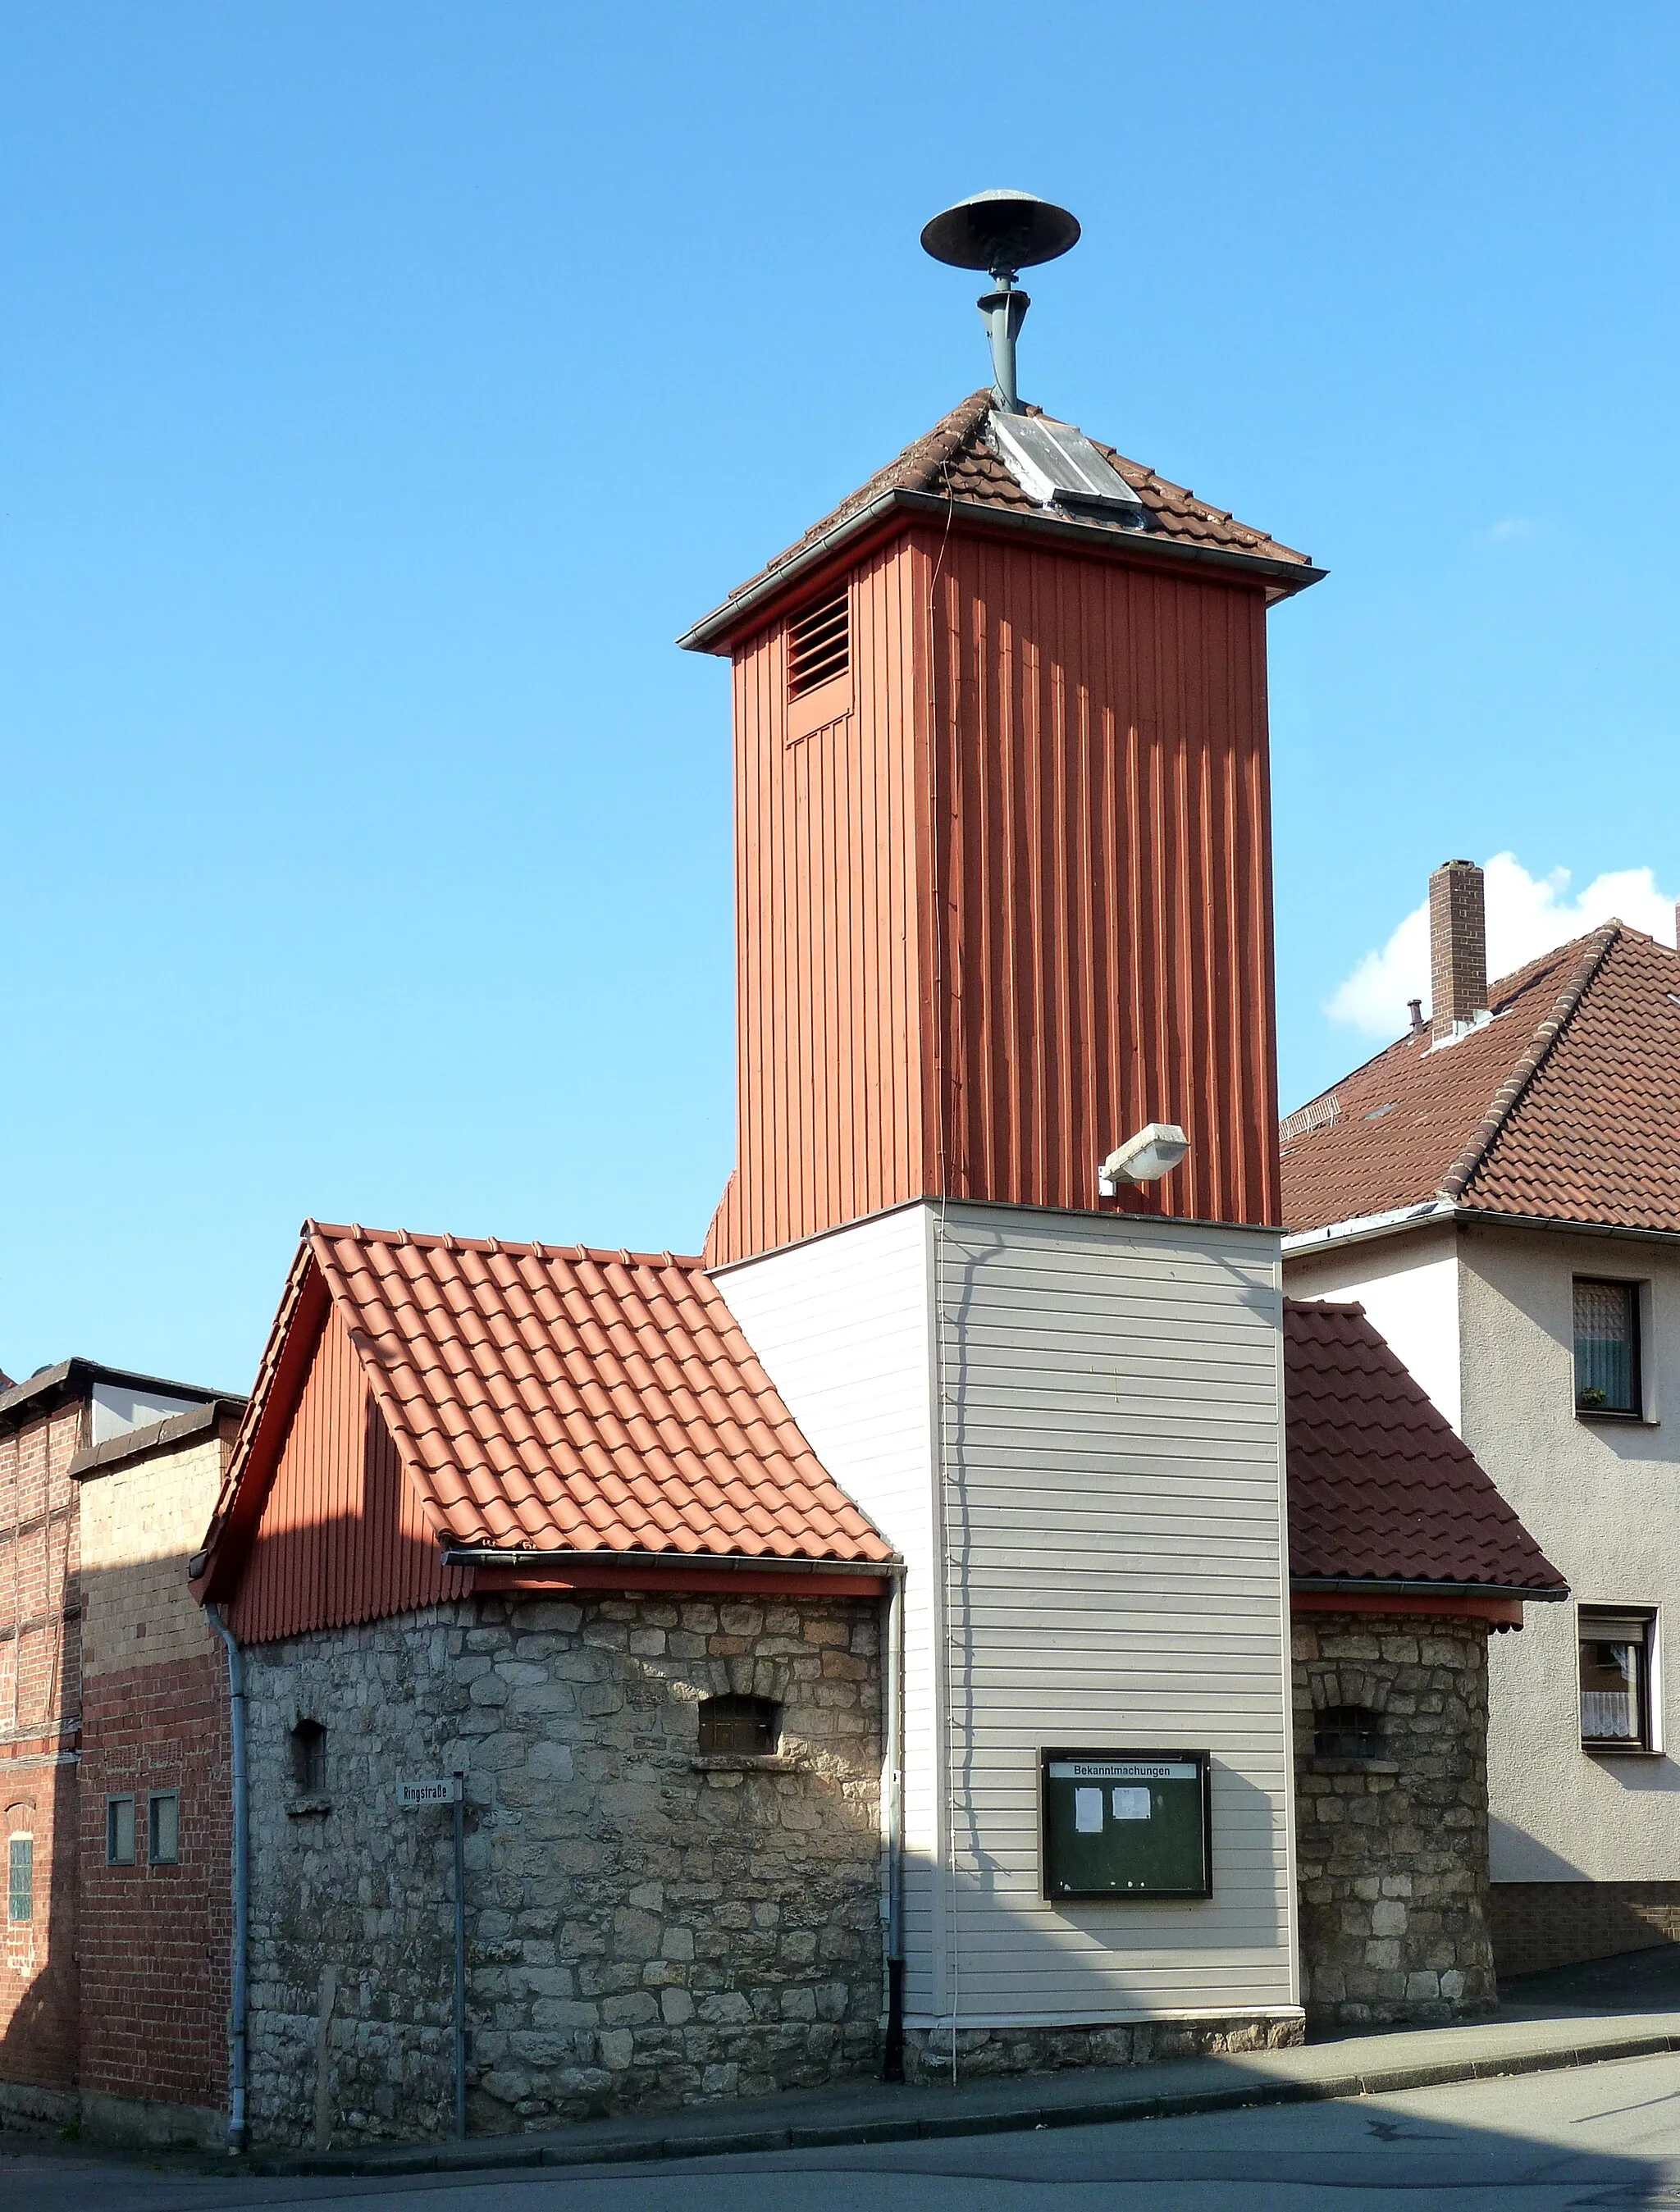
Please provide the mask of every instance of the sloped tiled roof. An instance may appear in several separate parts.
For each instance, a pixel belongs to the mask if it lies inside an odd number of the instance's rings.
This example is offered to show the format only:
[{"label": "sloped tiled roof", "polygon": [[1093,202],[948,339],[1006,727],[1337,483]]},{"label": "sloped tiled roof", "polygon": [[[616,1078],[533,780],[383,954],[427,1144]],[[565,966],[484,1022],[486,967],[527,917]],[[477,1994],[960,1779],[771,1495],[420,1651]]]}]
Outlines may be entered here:
[{"label": "sloped tiled roof", "polygon": [[1439,1200],[1476,1211],[1680,1232],[1680,955],[1621,922],[1612,923],[1550,952],[1489,988],[1491,1020],[1448,1045],[1431,1049],[1427,1036],[1404,1037],[1324,1093],[1320,1124],[1289,1136],[1281,1147],[1285,1228],[1295,1232]]},{"label": "sloped tiled roof", "polygon": [[[565,1551],[884,1563],[892,1549],[822,1468],[697,1259],[360,1230],[307,1223],[295,1291],[313,1267],[344,1318],[404,1468],[440,1540],[453,1546]],[[280,1364],[271,1344],[247,1437],[259,1429],[265,1387]],[[229,1477],[229,1498],[240,1480],[245,1441]]]},{"label": "sloped tiled roof", "polygon": [[1360,1304],[1284,1301],[1284,1357],[1290,1574],[1293,1579],[1362,1579],[1469,1585],[1506,1590],[1563,1591],[1565,1584],[1480,1465],[1368,1320]]},{"label": "sloped tiled roof", "polygon": [[[726,607],[758,593],[770,581],[886,496],[897,492],[927,495],[971,507],[1038,516],[1044,512],[1022,487],[984,434],[993,403],[989,391],[971,395],[728,597]],[[1150,518],[1150,532],[1179,544],[1299,567],[1308,582],[1316,574],[1308,556],[1289,548],[1094,438],[1091,441],[1137,493]],[[1138,542],[1138,532],[1096,514],[1057,514],[1057,523],[1088,530],[1094,537]]]}]

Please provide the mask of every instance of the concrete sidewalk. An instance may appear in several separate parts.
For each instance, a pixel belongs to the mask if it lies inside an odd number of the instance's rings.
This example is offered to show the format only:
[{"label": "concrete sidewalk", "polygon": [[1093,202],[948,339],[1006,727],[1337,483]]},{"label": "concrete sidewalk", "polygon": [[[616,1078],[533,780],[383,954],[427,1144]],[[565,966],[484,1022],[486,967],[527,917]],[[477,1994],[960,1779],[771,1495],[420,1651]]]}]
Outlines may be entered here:
[{"label": "concrete sidewalk", "polygon": [[560,2130],[385,2148],[257,2154],[238,2166],[258,2175],[381,2175],[623,2163],[1093,2124],[1370,2094],[1584,2065],[1680,2049],[1680,2010],[1609,2014],[1535,2007],[1507,2011],[1486,2022],[1343,2038],[1277,2053],[1166,2061],[1134,2068],[1080,2070],[929,2087],[892,2087],[873,2081],[630,2118],[581,2123]]}]

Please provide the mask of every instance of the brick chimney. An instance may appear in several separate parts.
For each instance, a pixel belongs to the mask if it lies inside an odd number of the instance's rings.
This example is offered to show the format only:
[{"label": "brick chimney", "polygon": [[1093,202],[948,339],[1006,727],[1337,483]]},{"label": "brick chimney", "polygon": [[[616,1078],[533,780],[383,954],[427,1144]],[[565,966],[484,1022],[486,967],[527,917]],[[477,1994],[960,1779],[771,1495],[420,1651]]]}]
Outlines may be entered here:
[{"label": "brick chimney", "polygon": [[1437,1042],[1451,1037],[1487,1009],[1488,991],[1483,870],[1466,860],[1452,860],[1442,865],[1429,878],[1429,910],[1432,983],[1432,1036]]}]

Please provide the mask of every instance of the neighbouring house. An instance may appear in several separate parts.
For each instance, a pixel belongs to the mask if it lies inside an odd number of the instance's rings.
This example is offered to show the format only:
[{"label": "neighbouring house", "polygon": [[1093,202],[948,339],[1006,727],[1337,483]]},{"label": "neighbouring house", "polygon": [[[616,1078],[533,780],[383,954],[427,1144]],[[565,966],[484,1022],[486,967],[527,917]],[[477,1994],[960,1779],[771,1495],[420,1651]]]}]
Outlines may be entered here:
[{"label": "neighbouring house", "polygon": [[[86,1474],[183,1422],[191,1426],[215,1408],[228,1435],[239,1401],[76,1358],[41,1371],[0,1394],[0,1759],[7,1854],[7,1905],[0,1985],[0,2118],[68,2124],[82,2118],[84,2091],[103,2098],[105,2123],[139,2122],[148,2100],[173,2098],[176,2081],[161,2043],[180,2024],[173,1966],[160,1981],[152,1972],[158,1922],[127,1905],[114,1921],[101,1894],[105,1809],[95,1776],[113,1729],[115,1676],[139,1677],[137,1638],[124,1651],[107,1619],[113,1583],[136,1565],[174,1585],[155,1616],[196,1644],[207,1636],[204,1617],[183,1604],[185,1565],[217,1480],[182,1498],[172,1526],[173,1560],[156,1552],[169,1516],[137,1497],[120,1516],[88,1503]],[[201,1817],[213,1830],[201,1893],[226,1890],[226,1779],[208,1773],[184,1785],[177,1745],[160,1740],[154,1761],[149,1726],[131,1721],[125,1771],[140,1826],[137,1881],[151,1879],[144,1836],[153,1790],[187,1788],[195,1809],[173,1833],[190,1857],[201,1849],[192,1824]],[[213,1995],[199,2034],[211,2076],[226,2053],[225,2004]],[[154,1455],[150,1476],[167,1497],[173,1480],[167,1446]],[[118,2054],[128,2030],[113,2014],[136,2023],[138,2056]],[[191,1899],[192,1944],[200,1942],[198,1890]]]},{"label": "neighbouring house", "polygon": [[1496,1641],[1490,1668],[1489,1796],[1495,1954],[1502,1973],[1543,1968],[1680,1938],[1680,1769],[1673,1761],[1680,1684],[1663,1648],[1680,1601],[1680,1453],[1673,1427],[1680,1373],[1680,957],[1667,945],[1614,921],[1488,986],[1481,871],[1454,860],[1430,880],[1433,1007],[1412,1030],[1282,1123],[1287,1282],[1296,1298],[1358,1299],[1569,1582],[1573,1602],[1536,1613],[1524,1635]]},{"label": "neighbouring house", "polygon": [[[255,2133],[301,2143],[444,2131],[457,2093],[478,2130],[822,2081],[873,2066],[938,2075],[1281,2045],[1303,2033],[1293,1705],[1316,1716],[1298,1782],[1312,1803],[1310,1916],[1329,1946],[1306,1994],[1329,2014],[1438,2017],[1488,2002],[1482,1778],[1486,1638],[1559,1578],[1360,1314],[1284,1328],[1274,1086],[1265,612],[1318,574],[1302,557],[1037,410],[1009,417],[977,395],[689,634],[733,663],[736,744],[740,1156],[700,1260],[308,1224],[194,1583],[238,1637],[250,1687],[250,2118]],[[1285,1372],[1308,1382],[1304,1578],[1286,1557]],[[454,2012],[453,1822],[461,1805],[466,2016]]]}]

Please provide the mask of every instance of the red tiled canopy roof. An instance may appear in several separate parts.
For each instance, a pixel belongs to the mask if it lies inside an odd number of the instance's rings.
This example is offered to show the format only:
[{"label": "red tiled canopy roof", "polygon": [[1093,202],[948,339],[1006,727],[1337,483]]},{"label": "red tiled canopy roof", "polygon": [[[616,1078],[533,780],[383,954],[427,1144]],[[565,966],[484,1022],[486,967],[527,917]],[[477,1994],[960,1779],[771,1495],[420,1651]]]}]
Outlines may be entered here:
[{"label": "red tiled canopy roof", "polygon": [[1475,1458],[1357,1304],[1283,1301],[1289,1567],[1292,1580],[1364,1580],[1470,1586],[1497,1590],[1562,1593],[1567,1587]]},{"label": "red tiled canopy roof", "polygon": [[[697,642],[737,601],[758,596],[764,586],[870,509],[895,494],[923,495],[966,508],[1040,518],[1044,512],[1022,486],[984,434],[994,402],[989,391],[971,394],[749,580],[733,590],[723,609],[708,617],[685,641]],[[1096,540],[1120,538],[1135,547],[1153,536],[1172,544],[1300,569],[1300,580],[1287,580],[1284,588],[1296,590],[1318,575],[1307,556],[1289,547],[1094,439],[1091,441],[1137,494],[1150,519],[1150,531],[1145,537],[1099,514],[1056,514],[1057,526],[1087,532]]]},{"label": "red tiled canopy roof", "polygon": [[1427,1038],[1405,1037],[1346,1077],[1323,1097],[1324,1121],[1286,1139],[1281,1152],[1286,1228],[1296,1232],[1438,1200],[1471,1211],[1680,1233],[1680,955],[1659,942],[1615,921],[1539,958],[1490,988],[1492,1020],[1446,1046],[1430,1050]]},{"label": "red tiled canopy roof", "polygon": [[891,1547],[822,1468],[697,1259],[366,1231],[307,1223],[289,1297],[277,1325],[217,1520],[221,1526],[237,1492],[283,1357],[289,1325],[313,1269],[344,1318],[377,1405],[435,1536],[449,1547],[667,1555],[884,1563]]}]

